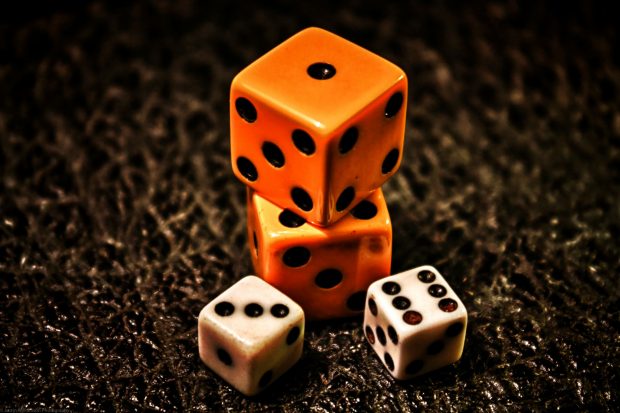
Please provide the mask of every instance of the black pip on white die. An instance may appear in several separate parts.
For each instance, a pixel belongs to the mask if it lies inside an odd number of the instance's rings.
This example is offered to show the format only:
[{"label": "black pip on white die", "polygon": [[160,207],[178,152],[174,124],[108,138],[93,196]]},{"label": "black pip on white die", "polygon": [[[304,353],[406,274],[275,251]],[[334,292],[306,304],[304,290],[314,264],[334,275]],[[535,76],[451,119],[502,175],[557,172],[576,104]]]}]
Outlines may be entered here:
[{"label": "black pip on white die", "polygon": [[439,272],[432,266],[423,266],[376,281],[368,289],[363,329],[368,341],[391,374],[398,379],[407,379],[450,364],[460,359],[463,350],[467,321],[467,313],[463,304]]}]

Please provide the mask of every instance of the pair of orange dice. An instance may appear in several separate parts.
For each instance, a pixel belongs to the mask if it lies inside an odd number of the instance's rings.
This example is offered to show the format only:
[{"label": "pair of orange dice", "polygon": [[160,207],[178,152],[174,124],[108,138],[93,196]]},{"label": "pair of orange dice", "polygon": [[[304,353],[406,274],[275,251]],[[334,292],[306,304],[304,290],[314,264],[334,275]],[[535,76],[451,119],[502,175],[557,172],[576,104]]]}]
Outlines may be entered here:
[{"label": "pair of orange dice", "polygon": [[407,78],[400,68],[380,57],[342,38],[319,28],[309,28],[295,35],[260,58],[238,74],[232,83],[230,101],[231,125],[231,159],[234,173],[248,188],[248,234],[254,267],[257,274],[299,303],[311,320],[353,315],[363,310],[366,288],[376,280],[390,274],[392,235],[390,219],[380,186],[396,172],[401,162],[406,118]]}]

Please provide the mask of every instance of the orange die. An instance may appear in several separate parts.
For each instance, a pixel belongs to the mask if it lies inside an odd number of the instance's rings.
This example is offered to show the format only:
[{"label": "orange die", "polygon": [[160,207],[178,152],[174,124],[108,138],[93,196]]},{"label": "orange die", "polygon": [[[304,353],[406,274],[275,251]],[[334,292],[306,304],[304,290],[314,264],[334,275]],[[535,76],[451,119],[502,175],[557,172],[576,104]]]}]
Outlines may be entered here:
[{"label": "orange die", "polygon": [[287,209],[282,209],[251,190],[248,190],[248,232],[251,254],[256,274],[280,290],[301,305],[308,319],[322,319],[349,316],[359,313],[364,308],[366,290],[372,282],[390,274],[392,230],[390,219],[382,192],[378,188],[368,199],[363,200],[344,217],[331,227],[318,227],[307,223],[304,219]]},{"label": "orange die", "polygon": [[395,173],[400,164],[404,137],[407,94],[407,77],[401,69],[384,59],[338,36],[317,28],[309,28],[295,35],[253,63],[237,75],[232,83],[230,101],[231,125],[231,157],[234,174],[243,182],[277,205],[290,210],[316,225],[328,226],[347,214],[349,210],[380,186]]}]

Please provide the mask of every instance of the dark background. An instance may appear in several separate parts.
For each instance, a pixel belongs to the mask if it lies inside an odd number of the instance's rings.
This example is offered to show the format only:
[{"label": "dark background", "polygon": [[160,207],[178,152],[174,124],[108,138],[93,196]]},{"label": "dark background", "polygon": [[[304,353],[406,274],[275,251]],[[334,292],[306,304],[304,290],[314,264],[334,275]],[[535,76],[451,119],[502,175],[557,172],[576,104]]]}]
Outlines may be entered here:
[{"label": "dark background", "polygon": [[[620,139],[620,50],[615,29],[618,11],[577,2],[554,2],[531,5],[514,2],[430,2],[396,5],[385,1],[328,3],[215,6],[200,2],[25,2],[0,11],[0,408],[61,408],[79,411],[333,411],[511,411],[523,409],[617,410],[619,401]],[[229,159],[228,93],[232,77],[246,65],[300,29],[315,25],[331,30],[395,62],[409,74],[410,91],[404,160],[399,173],[384,186],[394,226],[393,273],[424,264],[436,265],[468,307],[470,322],[462,361],[409,382],[394,382],[364,341],[359,318],[308,325],[302,361],[258,398],[242,397],[202,365],[197,352],[196,316],[206,303],[252,269],[246,244],[244,187],[232,174]]]}]

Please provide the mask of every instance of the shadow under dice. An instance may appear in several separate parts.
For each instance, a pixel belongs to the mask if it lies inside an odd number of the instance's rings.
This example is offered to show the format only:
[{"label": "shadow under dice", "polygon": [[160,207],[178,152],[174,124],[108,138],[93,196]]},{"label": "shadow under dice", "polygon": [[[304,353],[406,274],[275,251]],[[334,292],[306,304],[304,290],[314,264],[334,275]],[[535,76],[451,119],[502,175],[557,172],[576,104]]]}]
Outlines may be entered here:
[{"label": "shadow under dice", "polygon": [[217,374],[238,390],[247,395],[253,395],[264,389],[300,359],[302,351],[304,332],[304,313],[300,306],[279,291],[255,276],[246,276],[204,307],[200,313],[198,322],[199,353],[203,362]]},{"label": "shadow under dice", "polygon": [[390,274],[392,233],[390,219],[382,193],[380,189],[373,192],[369,198],[360,202],[348,215],[329,227],[319,227],[311,225],[303,218],[289,210],[280,208],[252,191],[248,190],[248,236],[253,264],[257,274],[301,305],[308,319],[323,319],[349,316],[358,314],[363,310],[367,288],[374,281]]},{"label": "shadow under dice", "polygon": [[401,160],[406,118],[407,80],[403,71],[386,60],[348,41],[321,29],[311,28],[300,32],[260,58],[237,75],[232,83],[230,101],[231,125],[231,159],[234,173],[244,183],[278,206],[288,209],[315,225],[328,226],[347,214],[349,210],[379,187],[397,171]]},{"label": "shadow under dice", "polygon": [[463,304],[438,271],[430,266],[422,266],[375,282],[368,289],[364,321],[364,332],[369,342],[390,373],[397,379],[407,379],[453,363],[460,359],[463,349],[467,323],[467,313]]}]

